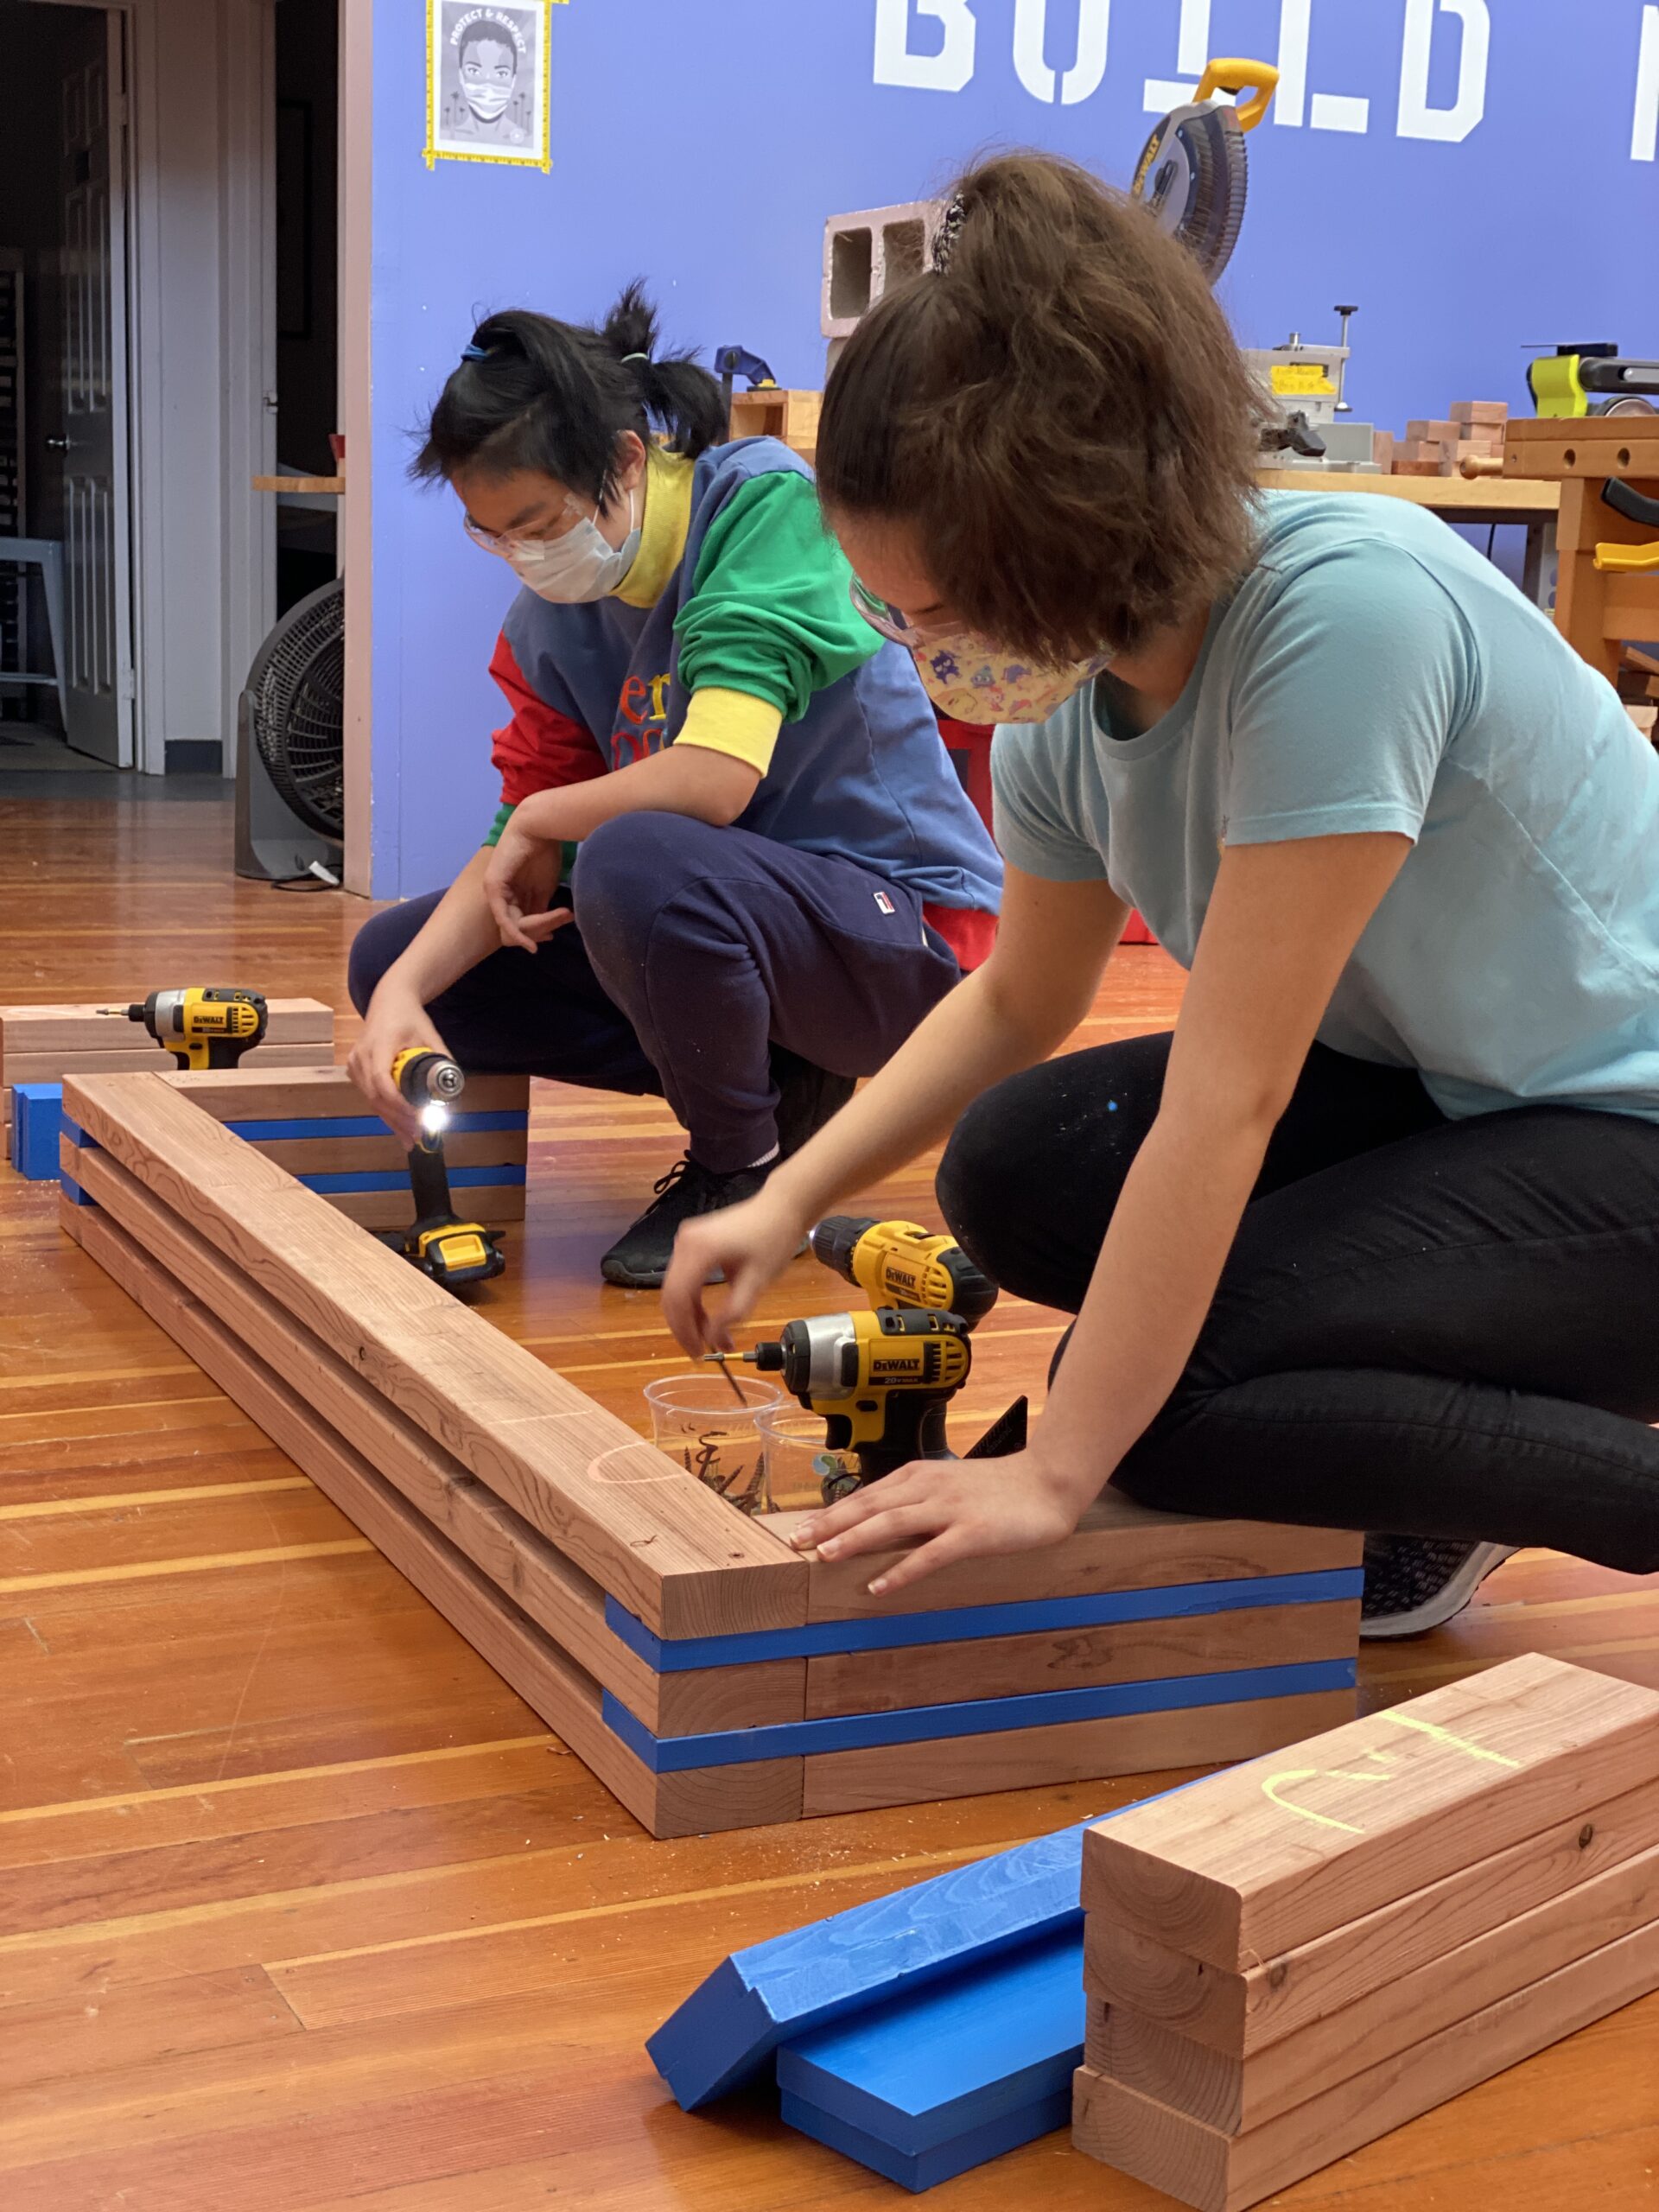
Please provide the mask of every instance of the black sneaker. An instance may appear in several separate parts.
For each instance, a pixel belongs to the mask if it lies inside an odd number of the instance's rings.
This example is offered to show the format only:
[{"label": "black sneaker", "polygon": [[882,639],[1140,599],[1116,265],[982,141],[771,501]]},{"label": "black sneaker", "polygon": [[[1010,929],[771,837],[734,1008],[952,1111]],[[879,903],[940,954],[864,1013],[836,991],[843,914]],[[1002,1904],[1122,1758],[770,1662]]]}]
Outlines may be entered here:
[{"label": "black sneaker", "polygon": [[1467,1606],[1482,1580],[1518,1548],[1507,1545],[1369,1534],[1364,1545],[1364,1578],[1360,1630],[1361,1640],[1386,1640],[1415,1637],[1440,1627]]},{"label": "black sneaker", "polygon": [[660,1288],[680,1224],[688,1219],[735,1205],[755,1194],[766,1181],[767,1169],[760,1166],[719,1175],[702,1166],[688,1154],[656,1184],[654,1201],[602,1257],[600,1268],[606,1281],[629,1288]]},{"label": "black sneaker", "polygon": [[775,1045],[771,1051],[772,1073],[779,1092],[776,1120],[779,1159],[791,1158],[850,1100],[856,1089],[856,1078],[835,1075]]}]

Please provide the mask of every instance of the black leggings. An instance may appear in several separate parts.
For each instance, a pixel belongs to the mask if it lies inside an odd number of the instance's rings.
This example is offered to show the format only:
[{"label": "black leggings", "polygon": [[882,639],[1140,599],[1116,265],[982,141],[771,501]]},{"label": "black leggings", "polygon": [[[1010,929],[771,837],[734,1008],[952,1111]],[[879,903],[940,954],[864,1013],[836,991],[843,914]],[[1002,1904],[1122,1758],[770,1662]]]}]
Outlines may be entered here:
[{"label": "black leggings", "polygon": [[[1557,1106],[1529,1108],[1452,1122],[1436,1109],[1415,1074],[1363,1063],[1315,1045],[1274,1137],[1195,1350],[1163,1410],[1121,1463],[1114,1480],[1137,1501],[1165,1510],[1557,1548],[1632,1573],[1659,1568],[1659,1123]],[[976,1102],[956,1130],[939,1173],[939,1198],[954,1233],[995,1281],[1018,1296],[1077,1312],[1126,1174],[1157,1113],[1171,1039],[1159,1034],[1067,1055],[1005,1082]]]}]

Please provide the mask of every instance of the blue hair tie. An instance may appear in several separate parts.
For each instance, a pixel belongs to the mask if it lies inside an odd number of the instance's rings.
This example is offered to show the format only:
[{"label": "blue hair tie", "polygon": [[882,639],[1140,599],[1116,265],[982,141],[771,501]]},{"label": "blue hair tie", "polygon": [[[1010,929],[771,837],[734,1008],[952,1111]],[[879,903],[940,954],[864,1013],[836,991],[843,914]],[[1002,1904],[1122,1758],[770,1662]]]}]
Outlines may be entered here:
[{"label": "blue hair tie", "polygon": [[461,358],[463,361],[480,361],[488,358],[488,349],[469,342],[462,350]]}]

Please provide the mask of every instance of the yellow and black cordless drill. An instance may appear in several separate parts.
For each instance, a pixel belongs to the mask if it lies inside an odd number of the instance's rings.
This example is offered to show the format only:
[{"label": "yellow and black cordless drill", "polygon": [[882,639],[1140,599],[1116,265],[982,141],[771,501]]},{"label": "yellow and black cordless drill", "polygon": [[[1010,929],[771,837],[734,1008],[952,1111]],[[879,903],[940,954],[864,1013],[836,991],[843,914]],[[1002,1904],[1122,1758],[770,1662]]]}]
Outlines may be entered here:
[{"label": "yellow and black cordless drill", "polygon": [[407,1156],[416,1216],[412,1227],[394,1240],[405,1257],[446,1288],[461,1289],[501,1274],[506,1263],[499,1248],[501,1233],[461,1218],[454,1210],[443,1147],[443,1131],[464,1090],[465,1076],[456,1062],[427,1046],[412,1046],[400,1052],[392,1063],[392,1077],[404,1098],[421,1113],[421,1136]]},{"label": "yellow and black cordless drill", "polygon": [[[950,1457],[945,1438],[945,1408],[971,1372],[970,1332],[996,1301],[997,1288],[950,1237],[901,1220],[831,1216],[820,1224],[810,1238],[814,1256],[867,1293],[874,1310],[790,1322],[775,1341],[759,1345],[745,1358],[761,1370],[777,1372],[802,1404],[827,1420],[827,1449],[854,1453],[860,1484],[873,1481],[915,1459]],[[1026,1404],[1022,1399],[998,1421],[967,1456],[990,1457],[1024,1446]],[[833,1477],[824,1484],[826,1503],[855,1485]]]},{"label": "yellow and black cordless drill", "polygon": [[238,987],[197,987],[154,990],[143,1001],[126,1007],[127,1019],[144,1024],[149,1034],[174,1057],[180,1069],[191,1071],[235,1069],[244,1053],[261,1043],[268,1027],[268,1002],[259,992]]},{"label": "yellow and black cordless drill", "polygon": [[[945,1408],[969,1376],[971,1362],[968,1323],[954,1313],[885,1307],[866,1312],[835,1313],[786,1323],[777,1339],[759,1344],[743,1357],[759,1370],[779,1373],[785,1389],[827,1422],[826,1446],[832,1452],[851,1452],[857,1462],[860,1482],[871,1482],[917,1459],[949,1457],[945,1439]],[[853,1485],[826,1483],[827,1497]]]}]

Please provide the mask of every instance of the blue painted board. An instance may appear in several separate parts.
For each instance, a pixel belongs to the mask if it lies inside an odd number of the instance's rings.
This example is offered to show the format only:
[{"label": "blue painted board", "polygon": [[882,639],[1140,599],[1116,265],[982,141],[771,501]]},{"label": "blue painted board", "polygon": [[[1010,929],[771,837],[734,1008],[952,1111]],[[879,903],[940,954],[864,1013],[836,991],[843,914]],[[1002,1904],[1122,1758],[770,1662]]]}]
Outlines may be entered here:
[{"label": "blue painted board", "polygon": [[647,2051],[677,2101],[687,2110],[698,2108],[756,2074],[779,2045],[816,2028],[1048,1933],[1082,1926],[1079,1890],[1084,1822],[939,1875],[730,1955],[647,2041]]},{"label": "blue painted board", "polygon": [[[647,2051],[677,2100],[686,2110],[696,2109],[753,2075],[783,2042],[1020,1945],[1082,1926],[1079,1891],[1083,1834],[1102,1815],[936,1876],[730,1955],[647,2041]],[[1177,1793],[1170,1790],[1140,1801],[1142,1805]]]},{"label": "blue painted board", "polygon": [[1263,1699],[1353,1688],[1357,1680],[1357,1661],[1349,1657],[963,1701],[677,1737],[658,1737],[609,1689],[602,1694],[605,1724],[655,1773],[675,1772],[767,1759],[944,1739],[1077,1721],[1250,1702]]},{"label": "blue painted board", "polygon": [[16,1173],[28,1179],[47,1181],[57,1180],[60,1172],[59,1141],[62,1128],[62,1084],[22,1083],[11,1085],[11,1160]]},{"label": "blue painted board", "polygon": [[1069,2078],[1065,2087],[1032,2104],[1014,2109],[920,2154],[907,2154],[799,2097],[787,2093],[780,2098],[780,2115],[786,2124],[912,2191],[919,2193],[1032,2140],[1070,2126],[1072,2097]]},{"label": "blue painted board", "polygon": [[1147,1621],[1190,1618],[1271,1606],[1342,1601],[1361,1595],[1363,1570],[1357,1567],[1180,1585],[819,1623],[790,1628],[667,1640],[656,1635],[613,1597],[607,1597],[606,1624],[657,1672],[666,1673],[857,1650],[900,1649],[975,1639]]},{"label": "blue painted board", "polygon": [[777,2055],[779,2090],[906,2156],[938,2149],[977,2127],[1069,2092],[1073,2071],[1082,2061],[1085,2028],[1082,1928],[1074,1925],[789,2042]]},{"label": "blue painted board", "polygon": [[67,1174],[60,1173],[60,1180],[62,1192],[73,1203],[80,1206],[96,1206],[98,1202]]}]

